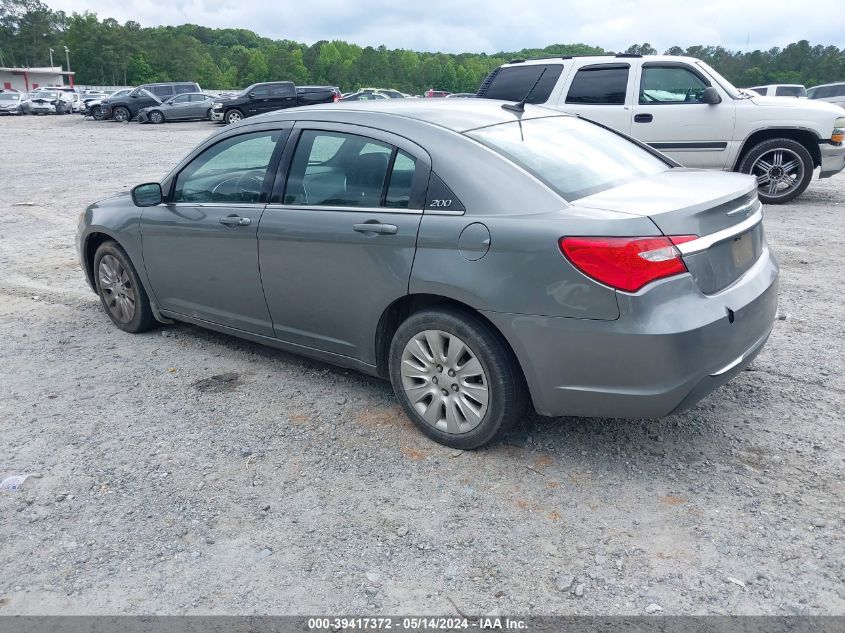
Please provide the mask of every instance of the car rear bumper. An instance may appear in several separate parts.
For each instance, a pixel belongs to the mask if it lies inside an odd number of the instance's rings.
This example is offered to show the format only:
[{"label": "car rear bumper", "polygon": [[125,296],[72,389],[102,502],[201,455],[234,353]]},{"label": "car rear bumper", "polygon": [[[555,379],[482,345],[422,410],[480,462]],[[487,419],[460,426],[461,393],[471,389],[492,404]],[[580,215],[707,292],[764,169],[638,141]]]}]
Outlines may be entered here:
[{"label": "car rear bumper", "polygon": [[739,280],[723,291],[710,296],[702,294],[689,274],[660,281],[635,294],[619,294],[620,318],[614,321],[606,321],[484,312],[510,342],[523,369],[537,413],[550,416],[567,415],[622,418],[656,418],[687,409],[742,371],[759,353],[771,332],[778,305],[778,264],[766,247],[757,262]]},{"label": "car rear bumper", "polygon": [[827,143],[820,145],[821,157],[821,166],[819,178],[827,178],[842,172],[845,167],[845,145],[834,145]]}]

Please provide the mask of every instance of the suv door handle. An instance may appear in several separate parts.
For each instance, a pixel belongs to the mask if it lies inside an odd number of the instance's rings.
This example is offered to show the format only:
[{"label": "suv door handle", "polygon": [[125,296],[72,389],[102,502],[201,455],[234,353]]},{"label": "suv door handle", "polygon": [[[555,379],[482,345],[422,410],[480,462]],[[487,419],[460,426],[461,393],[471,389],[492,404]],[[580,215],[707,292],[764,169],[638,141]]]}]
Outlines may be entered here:
[{"label": "suv door handle", "polygon": [[231,215],[219,219],[220,223],[227,226],[246,226],[251,224],[251,220],[247,217],[243,217],[235,215]]},{"label": "suv door handle", "polygon": [[641,123],[649,123],[653,121],[653,114],[636,114],[634,117],[634,122]]},{"label": "suv door handle", "polygon": [[398,233],[398,226],[391,224],[384,224],[377,222],[368,222],[356,224],[352,228],[357,232],[366,234],[369,233],[385,235],[392,235]]}]

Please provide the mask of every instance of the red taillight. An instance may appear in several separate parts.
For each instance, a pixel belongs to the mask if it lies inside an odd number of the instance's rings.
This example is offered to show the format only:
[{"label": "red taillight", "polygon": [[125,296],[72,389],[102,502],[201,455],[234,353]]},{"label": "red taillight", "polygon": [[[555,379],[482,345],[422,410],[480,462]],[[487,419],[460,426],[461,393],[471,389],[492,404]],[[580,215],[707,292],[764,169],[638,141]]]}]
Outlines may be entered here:
[{"label": "red taillight", "polygon": [[333,94],[333,102],[338,102],[340,99],[339,95],[335,94]]},{"label": "red taillight", "polygon": [[630,292],[635,292],[652,281],[685,272],[687,269],[675,245],[697,239],[696,234],[683,236],[655,237],[571,237],[561,238],[559,242],[560,249],[573,265],[586,275],[614,288]]}]

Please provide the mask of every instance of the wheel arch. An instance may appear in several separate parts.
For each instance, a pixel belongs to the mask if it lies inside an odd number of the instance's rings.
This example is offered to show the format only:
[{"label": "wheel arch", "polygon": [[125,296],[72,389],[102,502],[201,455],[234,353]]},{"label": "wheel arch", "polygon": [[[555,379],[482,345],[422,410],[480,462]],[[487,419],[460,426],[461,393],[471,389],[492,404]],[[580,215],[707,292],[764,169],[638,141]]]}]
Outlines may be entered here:
[{"label": "wheel arch", "polygon": [[[94,276],[94,259],[97,249],[104,243],[108,241],[114,241],[120,245],[119,240],[113,235],[101,230],[96,230],[85,236],[82,246],[83,261],[86,277],[92,289],[96,292],[96,282]],[[121,245],[122,248],[126,249]]]},{"label": "wheel arch", "polygon": [[387,307],[382,314],[377,325],[375,346],[377,369],[378,375],[384,378],[389,378],[388,366],[390,346],[394,335],[401,324],[411,315],[422,310],[433,307],[448,307],[469,314],[483,322],[492,331],[498,336],[518,369],[523,380],[526,380],[524,371],[514,350],[510,343],[498,327],[492,322],[480,311],[460,301],[441,295],[422,293],[406,295],[396,300]]},{"label": "wheel arch", "polygon": [[758,143],[779,138],[786,138],[797,142],[806,148],[812,159],[814,168],[821,165],[821,150],[819,144],[820,139],[814,131],[802,128],[765,128],[754,132],[747,137],[734,163],[733,170],[737,171],[748,152]]}]

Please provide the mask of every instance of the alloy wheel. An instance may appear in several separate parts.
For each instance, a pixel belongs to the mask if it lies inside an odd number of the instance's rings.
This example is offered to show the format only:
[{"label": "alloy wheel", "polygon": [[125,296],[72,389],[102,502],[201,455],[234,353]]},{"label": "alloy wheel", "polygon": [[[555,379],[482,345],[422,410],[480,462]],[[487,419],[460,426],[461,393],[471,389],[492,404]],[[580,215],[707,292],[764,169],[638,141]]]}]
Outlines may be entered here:
[{"label": "alloy wheel", "polygon": [[227,122],[231,124],[236,123],[242,120],[242,117],[240,113],[236,111],[231,111],[233,112],[228,113],[226,117],[227,118]]},{"label": "alloy wheel", "polygon": [[158,124],[163,122],[164,121],[164,117],[163,116],[160,112],[154,111],[149,116],[151,122],[155,124]]},{"label": "alloy wheel", "polygon": [[131,279],[122,263],[116,257],[107,254],[102,257],[99,264],[98,275],[100,290],[106,306],[113,318],[122,323],[129,323],[133,318],[135,313],[136,295]]},{"label": "alloy wheel", "polygon": [[479,425],[485,417],[490,399],[489,386],[486,374],[477,356],[464,341],[453,334],[439,330],[425,330],[412,337],[405,346],[402,355],[400,371],[403,389],[411,405],[429,425],[443,432],[456,435],[469,432]]},{"label": "alloy wheel", "polygon": [[800,186],[804,178],[804,164],[799,155],[791,150],[784,148],[776,148],[763,153],[754,161],[750,173],[756,177],[759,192],[771,198],[779,198],[787,195]]},{"label": "alloy wheel", "polygon": [[113,117],[115,121],[122,122],[128,119],[128,115],[127,111],[123,108],[118,108],[114,110]]}]

